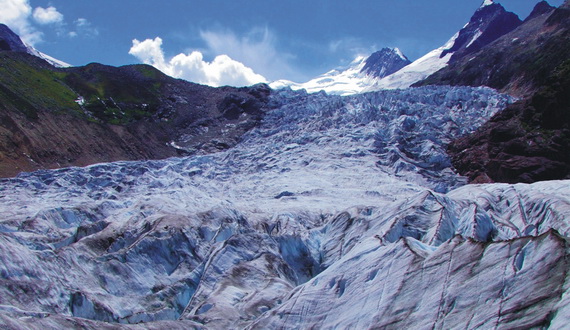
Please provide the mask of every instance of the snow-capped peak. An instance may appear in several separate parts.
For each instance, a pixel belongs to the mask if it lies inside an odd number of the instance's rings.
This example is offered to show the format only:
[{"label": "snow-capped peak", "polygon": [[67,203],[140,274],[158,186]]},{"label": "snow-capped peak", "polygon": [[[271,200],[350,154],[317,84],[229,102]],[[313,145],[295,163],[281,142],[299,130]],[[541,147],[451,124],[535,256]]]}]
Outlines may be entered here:
[{"label": "snow-capped peak", "polygon": [[393,47],[394,52],[402,59],[404,60],[408,60],[408,59],[402,52],[399,48],[395,47],[394,49]]},{"label": "snow-capped peak", "polygon": [[304,89],[311,93],[322,91],[330,94],[343,95],[349,95],[359,93],[373,84],[376,80],[389,75],[397,71],[411,62],[407,58],[398,48],[388,48],[386,47],[374,53],[367,57],[359,55],[346,67],[334,69],[326,73],[304,83],[296,83],[284,80],[279,80],[270,84],[271,88],[278,89],[289,87],[295,90]]},{"label": "snow-capped peak", "polygon": [[32,46],[26,43],[15,33],[6,25],[0,23],[0,41],[2,41],[2,47],[0,47],[1,50],[8,50],[14,52],[18,52],[27,53],[34,56],[41,58],[56,67],[70,67],[71,65],[60,60],[54,58],[39,51]]},{"label": "snow-capped peak", "polygon": [[483,5],[482,3],[481,7],[484,7],[495,4],[493,0],[484,0]]},{"label": "snow-capped peak", "polygon": [[361,72],[366,63],[366,57],[359,55],[347,66],[334,69],[304,83],[297,83],[285,80],[278,80],[271,83],[270,87],[274,89],[279,89],[289,87],[294,90],[305,89],[307,92],[312,93],[324,91],[330,94],[347,95],[359,93],[364,87],[366,75]]},{"label": "snow-capped peak", "polygon": [[407,88],[416,82],[426,78],[440,69],[446,66],[453,54],[444,54],[446,50],[452,47],[460,33],[457,33],[445,44],[441,47],[433,50],[417,60],[394,73],[374,82],[375,83],[363,91],[370,91],[384,89],[394,89]]},{"label": "snow-capped peak", "polygon": [[71,67],[72,65],[48,55],[41,52],[36,49],[32,46],[25,43],[24,44],[27,49],[27,53],[38,57],[41,58],[49,63],[54,66],[60,68]]}]

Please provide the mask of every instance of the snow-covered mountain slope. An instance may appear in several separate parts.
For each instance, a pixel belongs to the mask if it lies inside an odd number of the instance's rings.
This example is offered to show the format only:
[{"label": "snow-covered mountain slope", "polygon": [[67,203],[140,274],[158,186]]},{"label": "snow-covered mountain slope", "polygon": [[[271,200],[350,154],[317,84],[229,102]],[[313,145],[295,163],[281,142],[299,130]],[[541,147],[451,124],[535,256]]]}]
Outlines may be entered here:
[{"label": "snow-covered mountain slope", "polygon": [[372,84],[375,79],[382,78],[391,74],[397,71],[411,62],[409,61],[398,48],[385,48],[368,56],[370,57],[359,56],[351,63],[346,67],[335,69],[304,83],[297,83],[285,80],[279,80],[271,83],[270,86],[274,89],[280,89],[285,87],[289,87],[295,90],[304,89],[310,93],[324,91],[329,94],[340,95],[350,95],[359,93]]},{"label": "snow-covered mountain slope", "polygon": [[70,64],[55,58],[49,55],[43,53],[39,51],[33,47],[29,45],[26,45],[28,53],[43,59],[52,65],[59,68],[65,68],[73,66]]},{"label": "snow-covered mountain slope", "polygon": [[430,75],[445,67],[454,53],[443,54],[454,45],[459,34],[459,33],[451,38],[448,42],[441,47],[433,50],[400,70],[388,76],[373,82],[366,88],[363,90],[367,91],[387,89],[395,89],[406,88],[410,86],[414,83],[424,79]]},{"label": "snow-covered mountain slope", "polygon": [[273,82],[270,86],[275,89],[290,87],[297,90],[304,89],[311,93],[323,90],[329,94],[348,95],[369,91],[406,88],[424,79],[445,67],[452,61],[458,60],[473,53],[519,26],[522,22],[515,14],[506,11],[501,5],[490,0],[485,0],[481,6],[474,14],[468,23],[442,46],[433,50],[411,63],[397,48],[393,49],[386,48],[372,55],[368,58],[358,57],[347,67],[331,71],[305,83],[296,83],[284,80]]},{"label": "snow-covered mountain slope", "polygon": [[71,65],[60,60],[54,58],[39,51],[30,45],[23,42],[20,37],[4,24],[0,24],[0,50],[5,51],[22,52],[30,54],[39,57],[43,59],[52,65],[56,67],[70,67]]},{"label": "snow-covered mountain slope", "polygon": [[505,10],[501,5],[490,0],[485,0],[482,5],[475,13],[467,24],[443,46],[432,51],[395,73],[387,77],[373,82],[371,86],[364,90],[369,91],[383,89],[391,89],[406,88],[447,66],[450,61],[459,59],[473,53],[505,34],[513,30],[522,23],[518,17],[514,14]]},{"label": "snow-covered mountain slope", "polygon": [[511,100],[487,88],[425,87],[343,97],[283,90],[271,96],[271,107],[262,124],[244,136],[242,142],[229,150],[208,155],[155,161],[122,162],[31,173],[0,181],[0,291],[0,323],[6,327],[104,327],[106,323],[146,323],[144,327],[205,328],[421,327],[427,324],[442,328],[488,326],[525,327],[568,322],[566,287],[568,220],[570,212],[570,182],[563,181],[524,185],[490,185],[457,187],[465,181],[452,172],[444,147],[450,139],[472,131]]}]

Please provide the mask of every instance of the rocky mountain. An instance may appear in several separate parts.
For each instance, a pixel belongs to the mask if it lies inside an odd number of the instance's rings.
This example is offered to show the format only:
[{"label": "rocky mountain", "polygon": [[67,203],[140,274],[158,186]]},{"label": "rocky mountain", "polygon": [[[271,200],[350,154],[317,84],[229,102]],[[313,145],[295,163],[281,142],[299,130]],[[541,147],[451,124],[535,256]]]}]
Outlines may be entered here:
[{"label": "rocky mountain", "polygon": [[516,29],[494,41],[486,47],[463,59],[458,59],[445,68],[415,86],[430,84],[488,86],[518,96],[523,96],[533,92],[543,84],[556,67],[568,58],[569,49],[565,40],[568,28],[567,9],[551,7],[546,1],[539,2],[534,10],[524,22]]},{"label": "rocky mountain", "polygon": [[512,105],[492,119],[472,136],[460,139],[451,144],[450,150],[457,170],[478,182],[534,182],[540,180],[567,178],[570,174],[570,159],[567,151],[570,147],[570,120],[568,72],[570,57],[570,12],[568,2],[560,8],[553,8],[544,1],[539,3],[531,14],[519,27],[466,58],[458,60],[416,85],[439,84],[452,85],[489,86],[522,98],[520,102]]},{"label": "rocky mountain", "polygon": [[412,63],[397,49],[386,48],[373,54],[367,58],[361,57],[354,60],[349,67],[330,71],[305,83],[299,84],[284,80],[273,82],[270,86],[275,89],[290,87],[294,89],[304,89],[310,92],[317,92],[322,90],[330,94],[345,95],[350,95],[363,92],[390,89],[408,88],[451,64],[466,59],[472,54],[521,25],[522,21],[513,13],[506,11],[503,6],[490,0],[483,2],[482,6],[475,12],[468,23],[442,46],[426,54]]},{"label": "rocky mountain", "polygon": [[350,95],[359,93],[370,86],[376,80],[385,77],[395,72],[409,64],[410,62],[398,48],[384,48],[367,57],[361,56],[357,57],[349,66],[332,70],[309,81],[304,83],[296,83],[284,80],[279,80],[271,83],[270,87],[277,89],[288,87],[295,90],[304,89],[311,93],[323,91],[329,94],[342,95]]},{"label": "rocky mountain", "polygon": [[397,71],[411,63],[411,61],[397,48],[383,48],[383,49],[372,54],[366,59],[363,68],[361,69],[361,73],[374,78],[383,78]]},{"label": "rocky mountain", "polygon": [[0,24],[0,50],[5,51],[22,52],[27,53],[28,49],[17,34],[16,34],[4,24]]},{"label": "rocky mountain", "polygon": [[2,37],[4,47],[0,55],[0,177],[13,176],[20,172],[44,168],[55,168],[121,160],[158,159],[198,152],[209,152],[227,148],[235,144],[243,133],[255,126],[263,116],[269,89],[263,85],[246,88],[211,88],[168,77],[152,67],[143,65],[126,66],[117,68],[98,64],[91,64],[84,67],[62,68],[55,67],[41,58],[29,54],[17,36],[4,27]]},{"label": "rocky mountain", "polygon": [[467,57],[474,52],[514,29],[521,24],[520,18],[514,14],[505,10],[501,5],[490,0],[486,0],[474,14],[468,23],[442,46],[432,51],[396,72],[384,78],[373,82],[365,91],[385,89],[390,89],[407,88],[411,86],[446,67],[451,63]]},{"label": "rocky mountain", "polygon": [[440,56],[443,57],[450,53],[453,54],[450,59],[451,64],[452,63],[468,56],[519,26],[522,22],[516,14],[506,11],[502,5],[489,0],[484,2],[471,18],[469,22],[464,28],[460,30],[451,48],[444,50]]},{"label": "rocky mountain", "polygon": [[37,50],[33,47],[24,43],[17,34],[14,33],[9,27],[4,24],[0,24],[0,51],[10,51],[15,52],[26,53],[41,58],[49,63],[54,66],[59,67],[70,67],[70,65],[64,62],[54,58],[41,52]]}]

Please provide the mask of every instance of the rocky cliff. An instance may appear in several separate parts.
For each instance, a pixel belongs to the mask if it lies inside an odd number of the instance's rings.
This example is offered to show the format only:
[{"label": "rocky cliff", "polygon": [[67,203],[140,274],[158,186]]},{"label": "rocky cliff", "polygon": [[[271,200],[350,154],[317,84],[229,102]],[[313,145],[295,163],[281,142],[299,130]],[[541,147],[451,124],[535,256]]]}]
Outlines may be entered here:
[{"label": "rocky cliff", "polygon": [[569,129],[570,125],[568,99],[570,92],[568,64],[570,60],[570,11],[567,3],[559,8],[550,7],[546,2],[541,2],[521,25],[509,33],[462,60],[458,60],[416,85],[437,84],[481,86],[489,86],[522,98],[520,102],[512,105],[503,112],[498,114],[472,136],[457,140],[451,144],[449,149],[457,169],[476,182],[534,182],[540,180],[568,178],[570,163],[567,151],[570,147]]}]

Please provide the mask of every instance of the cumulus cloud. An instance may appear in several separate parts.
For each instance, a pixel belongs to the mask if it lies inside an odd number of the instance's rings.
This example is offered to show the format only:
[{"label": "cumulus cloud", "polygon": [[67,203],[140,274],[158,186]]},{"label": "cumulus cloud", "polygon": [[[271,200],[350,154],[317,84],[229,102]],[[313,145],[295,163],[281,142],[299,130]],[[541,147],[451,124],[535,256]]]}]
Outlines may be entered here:
[{"label": "cumulus cloud", "polygon": [[37,31],[30,23],[29,20],[32,10],[28,0],[0,0],[0,22],[6,24],[18,34],[19,34],[24,41],[32,45],[40,41],[42,36],[41,32]]},{"label": "cumulus cloud", "polygon": [[201,31],[200,36],[207,46],[208,52],[214,54],[225,54],[249,67],[254,67],[256,71],[272,80],[284,78],[282,76],[294,76],[299,74],[295,70],[289,63],[294,59],[293,55],[278,50],[276,46],[276,38],[272,32],[267,28],[255,28],[243,36],[238,36],[234,33],[230,31]]},{"label": "cumulus cloud", "polygon": [[81,36],[97,36],[99,32],[90,22],[83,18],[80,18],[74,21],[71,27],[64,20],[64,15],[58,11],[55,7],[49,5],[47,8],[37,7],[33,11],[29,0],[0,0],[0,22],[8,26],[21,37],[23,41],[32,46],[42,41],[43,34],[40,30],[49,28],[56,32],[56,35],[72,37]]},{"label": "cumulus cloud", "polygon": [[36,22],[43,25],[57,23],[61,23],[63,20],[63,15],[54,7],[51,6],[47,8],[38,7],[34,9],[33,13],[33,17]]},{"label": "cumulus cloud", "polygon": [[151,65],[171,76],[188,80],[194,82],[217,87],[225,85],[238,86],[246,86],[267,81],[262,75],[256,73],[250,68],[226,55],[217,55],[212,62],[205,61],[202,53],[198,51],[193,51],[187,54],[182,53],[177,55],[170,59],[166,59],[162,47],[162,39],[158,37],[154,39],[148,39],[141,41],[134,39],[129,53],[137,58],[144,63]]}]

